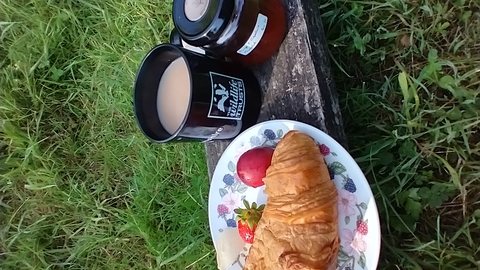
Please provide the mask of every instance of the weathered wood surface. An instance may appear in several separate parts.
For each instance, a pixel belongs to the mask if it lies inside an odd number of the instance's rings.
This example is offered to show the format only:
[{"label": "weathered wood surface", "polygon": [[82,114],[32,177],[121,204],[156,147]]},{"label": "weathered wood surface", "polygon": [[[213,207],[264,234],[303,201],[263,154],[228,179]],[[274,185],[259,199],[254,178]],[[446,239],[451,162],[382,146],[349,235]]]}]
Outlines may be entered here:
[{"label": "weathered wood surface", "polygon": [[[258,122],[275,119],[288,119],[300,121],[314,126],[324,131],[346,147],[346,142],[336,89],[334,85],[328,50],[317,2],[313,0],[284,0],[285,6],[288,10],[289,22],[289,31],[278,53],[267,62],[253,68],[264,92],[264,98],[261,112]],[[206,144],[207,160],[210,180],[220,156],[231,141],[214,141]]]}]

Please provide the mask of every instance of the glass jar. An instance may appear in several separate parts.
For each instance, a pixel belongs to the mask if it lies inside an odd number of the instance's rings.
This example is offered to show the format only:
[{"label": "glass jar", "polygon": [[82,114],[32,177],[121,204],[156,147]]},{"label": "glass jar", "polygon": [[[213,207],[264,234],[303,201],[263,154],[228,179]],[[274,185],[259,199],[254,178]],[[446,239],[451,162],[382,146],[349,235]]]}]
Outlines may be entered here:
[{"label": "glass jar", "polygon": [[173,0],[173,19],[175,27],[183,41],[192,46],[200,47],[214,54],[220,55],[248,65],[258,64],[268,59],[278,50],[285,37],[287,29],[286,12],[281,0]]}]

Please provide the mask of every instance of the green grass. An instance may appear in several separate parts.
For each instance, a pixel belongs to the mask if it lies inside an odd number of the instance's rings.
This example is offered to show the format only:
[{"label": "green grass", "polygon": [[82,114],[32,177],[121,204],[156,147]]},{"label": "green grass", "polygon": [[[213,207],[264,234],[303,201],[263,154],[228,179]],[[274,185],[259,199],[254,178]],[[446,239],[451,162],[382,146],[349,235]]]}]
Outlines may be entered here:
[{"label": "green grass", "polygon": [[[132,85],[139,62],[151,47],[167,40],[172,24],[169,16],[171,1],[116,1],[84,0],[42,1],[0,0],[0,86],[1,92],[0,269],[215,269],[215,257],[209,234],[206,208],[208,185],[203,144],[155,145],[148,142],[137,129],[132,110]],[[379,207],[383,233],[380,269],[480,269],[480,58],[480,4],[475,0],[440,1],[436,0],[389,1],[320,0],[321,10],[341,99],[350,149],[370,181]]]},{"label": "green grass", "polygon": [[480,269],[480,122],[480,3],[474,0],[440,1],[431,0],[413,1],[358,1],[332,0],[322,2],[322,16],[336,70],[336,80],[342,96],[343,111],[350,150],[367,175],[379,206],[382,226],[382,248],[381,269]]},{"label": "green grass", "polygon": [[1,228],[1,269],[178,269],[190,265],[189,269],[210,268],[214,261],[214,255],[208,231],[206,200],[208,181],[202,144],[185,144],[172,146],[156,145],[147,142],[137,128],[132,111],[132,85],[139,62],[147,51],[156,44],[166,40],[172,26],[168,16],[170,3],[163,1],[13,1],[2,1],[1,99],[2,127]]}]

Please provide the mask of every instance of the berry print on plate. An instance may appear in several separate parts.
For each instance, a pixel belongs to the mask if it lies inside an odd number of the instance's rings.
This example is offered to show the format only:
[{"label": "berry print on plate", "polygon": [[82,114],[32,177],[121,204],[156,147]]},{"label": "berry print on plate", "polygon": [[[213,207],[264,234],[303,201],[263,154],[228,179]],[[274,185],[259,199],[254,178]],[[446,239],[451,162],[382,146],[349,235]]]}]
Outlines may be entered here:
[{"label": "berry print on plate", "polygon": [[[371,189],[364,175],[354,160],[343,147],[332,138],[316,128],[306,124],[289,120],[272,120],[255,125],[242,133],[230,144],[220,158],[212,178],[209,195],[209,219],[211,234],[215,246],[220,233],[227,228],[237,228],[235,209],[242,206],[243,200],[260,205],[266,203],[267,196],[263,192],[264,186],[256,188],[248,187],[241,182],[236,173],[236,165],[239,158],[243,153],[253,148],[262,146],[275,147],[284,135],[290,130],[298,130],[307,134],[314,138],[319,147],[319,151],[323,154],[329,171],[330,177],[337,187],[338,192],[339,234],[341,242],[338,257],[337,270],[373,270],[377,268],[380,249],[381,234],[377,209]],[[248,254],[248,247],[239,253],[237,261],[230,266],[229,270],[240,270],[245,263],[245,259]]]}]

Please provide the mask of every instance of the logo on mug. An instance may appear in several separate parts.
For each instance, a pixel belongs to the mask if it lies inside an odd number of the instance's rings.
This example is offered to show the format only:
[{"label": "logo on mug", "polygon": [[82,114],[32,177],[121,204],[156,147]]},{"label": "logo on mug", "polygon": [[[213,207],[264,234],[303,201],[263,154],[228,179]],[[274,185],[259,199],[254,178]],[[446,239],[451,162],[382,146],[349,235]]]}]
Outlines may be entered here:
[{"label": "logo on mug", "polygon": [[243,80],[225,75],[212,72],[210,73],[212,88],[212,98],[208,118],[218,118],[223,119],[240,120],[243,116],[245,104],[245,90]]}]

